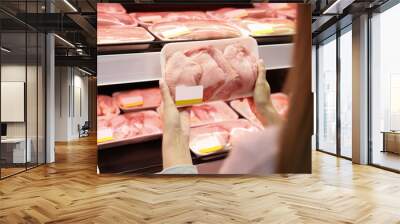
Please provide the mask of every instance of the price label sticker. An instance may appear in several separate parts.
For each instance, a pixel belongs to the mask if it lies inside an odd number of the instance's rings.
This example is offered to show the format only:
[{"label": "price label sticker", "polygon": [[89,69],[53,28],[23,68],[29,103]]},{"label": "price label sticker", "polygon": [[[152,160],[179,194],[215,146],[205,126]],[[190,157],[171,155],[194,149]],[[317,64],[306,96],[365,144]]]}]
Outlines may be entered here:
[{"label": "price label sticker", "polygon": [[159,15],[154,15],[152,16],[142,16],[138,18],[140,21],[145,22],[155,22],[160,20],[163,18]]},{"label": "price label sticker", "polygon": [[161,32],[162,36],[164,36],[166,38],[173,38],[178,37],[182,35],[187,34],[191,32],[186,26],[179,26],[173,29],[168,30]]},{"label": "price label sticker", "polygon": [[249,24],[248,27],[252,36],[256,36],[272,34],[274,31],[274,27],[272,25],[266,24]]},{"label": "price label sticker", "polygon": [[175,96],[175,102],[177,106],[184,106],[202,103],[203,101],[203,88],[202,84],[197,86],[178,86],[176,87]]},{"label": "price label sticker", "polygon": [[97,131],[97,142],[100,143],[101,143],[113,140],[113,130],[110,128],[103,128]]},{"label": "price label sticker", "polygon": [[201,137],[197,139],[194,142],[191,146],[192,149],[200,154],[209,154],[223,149],[225,147],[221,143],[217,136],[212,134],[210,135]]},{"label": "price label sticker", "polygon": [[141,96],[132,96],[128,97],[121,99],[121,103],[123,107],[128,108],[136,107],[138,106],[142,106],[144,104],[143,97]]}]

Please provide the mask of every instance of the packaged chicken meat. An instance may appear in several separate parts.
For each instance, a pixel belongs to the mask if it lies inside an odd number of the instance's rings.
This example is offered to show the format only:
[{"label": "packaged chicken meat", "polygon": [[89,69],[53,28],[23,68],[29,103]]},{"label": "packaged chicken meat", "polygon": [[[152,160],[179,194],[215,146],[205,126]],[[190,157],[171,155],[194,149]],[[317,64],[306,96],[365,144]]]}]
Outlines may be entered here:
[{"label": "packaged chicken meat", "polygon": [[124,7],[119,3],[97,3],[97,12],[100,13],[117,14],[126,14],[126,11]]},{"label": "packaged chicken meat", "polygon": [[245,30],[251,36],[255,37],[268,36],[287,35],[291,35],[295,34],[295,22],[289,19],[275,18],[251,18],[242,20],[233,21],[231,22],[235,24],[239,27]]},{"label": "packaged chicken meat", "polygon": [[192,40],[208,40],[218,39],[233,38],[243,36],[242,31],[236,27],[223,21],[211,20],[182,20],[178,21],[160,22],[149,26],[149,31],[153,33],[158,39],[165,41]]},{"label": "packaged chicken meat", "polygon": [[[259,120],[256,116],[256,108],[252,97],[248,97],[242,99],[234,100],[230,102],[231,107],[236,111],[242,116],[258,127],[263,127],[262,123]],[[287,95],[283,93],[275,93],[271,94],[271,99],[274,106],[278,113],[284,118],[286,118],[288,112],[289,106],[289,99]]]},{"label": "packaged chicken meat", "polygon": [[253,3],[253,6],[258,9],[265,9],[274,10],[276,13],[276,17],[281,18],[295,19],[296,17],[297,4],[295,3]]},{"label": "packaged chicken meat", "polygon": [[111,27],[104,26],[98,27],[97,32],[97,41],[98,45],[102,45],[123,44],[128,44],[146,42],[154,40],[154,37],[142,27],[137,27],[133,25],[121,25],[119,26],[109,26]]},{"label": "packaged chicken meat", "polygon": [[166,22],[182,20],[200,20],[209,19],[209,17],[205,12],[199,11],[182,11],[178,12],[138,12],[129,14],[130,16],[134,18],[138,21],[141,26],[147,27],[160,22]]},{"label": "packaged chicken meat", "polygon": [[277,15],[276,10],[271,9],[267,8],[263,8],[259,7],[261,8],[223,8],[213,11],[207,11],[207,14],[211,17],[215,19],[224,20],[240,20],[252,18],[275,18]]},{"label": "packaged chicken meat", "polygon": [[121,145],[136,143],[158,138],[162,135],[162,123],[160,117],[157,112],[150,110],[126,113],[110,118],[98,117],[98,123],[97,138],[98,146],[111,147]]},{"label": "packaged chicken meat", "polygon": [[192,127],[197,126],[213,123],[224,121],[238,120],[238,116],[225,102],[221,101],[214,101],[216,102],[211,102],[198,105],[195,105],[190,108],[190,123]]},{"label": "packaged chicken meat", "polygon": [[137,24],[136,20],[130,17],[129,15],[125,14],[116,14],[102,13],[98,13],[97,16],[97,27],[112,26],[124,25],[128,25],[137,26]]},{"label": "packaged chicken meat", "polygon": [[253,125],[248,121],[244,119],[239,119],[234,121],[228,121],[191,128],[190,133],[190,141],[189,146],[192,152],[198,156],[203,156],[224,151],[229,150],[231,147],[233,142],[238,141],[247,135],[261,130]]},{"label": "packaged chicken meat", "polygon": [[120,110],[116,102],[112,97],[105,95],[98,95],[97,98],[97,116],[111,117],[114,116],[118,115],[120,112]]},{"label": "packaged chicken meat", "polygon": [[244,97],[251,96],[257,76],[257,70],[258,49],[256,39],[249,37],[231,39],[189,42],[173,43],[165,45],[161,52],[161,66],[162,74],[168,86],[177,106],[186,106],[210,101],[227,100]]},{"label": "packaged chicken meat", "polygon": [[147,89],[139,89],[126,91],[118,92],[113,93],[113,97],[117,103],[120,109],[121,109],[125,112],[145,109],[156,108],[161,105],[161,94],[159,88],[149,88]]}]

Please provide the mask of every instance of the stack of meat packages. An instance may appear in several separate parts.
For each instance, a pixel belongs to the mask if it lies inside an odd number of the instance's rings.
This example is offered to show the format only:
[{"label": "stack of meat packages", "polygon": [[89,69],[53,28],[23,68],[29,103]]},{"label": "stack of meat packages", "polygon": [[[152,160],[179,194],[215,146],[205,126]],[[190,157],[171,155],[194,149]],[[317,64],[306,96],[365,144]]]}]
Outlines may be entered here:
[{"label": "stack of meat packages", "polygon": [[155,38],[145,29],[141,27],[138,27],[138,23],[135,19],[128,15],[125,9],[121,4],[117,3],[97,3],[97,40],[99,45],[108,44],[132,43],[151,41]]},{"label": "stack of meat packages", "polygon": [[112,96],[102,95],[97,95],[97,113],[98,125],[97,137],[99,145],[112,143],[123,144],[139,142],[155,138],[160,137],[162,133],[162,123],[159,115],[154,109],[160,105],[161,101],[161,96],[159,88],[147,88],[149,89],[133,90],[129,91],[115,92]]},{"label": "stack of meat packages", "polygon": [[217,19],[228,21],[244,30],[249,35],[255,37],[281,35],[291,35],[295,33],[295,25],[294,21],[296,17],[296,4],[284,3],[254,3],[253,8],[245,8],[241,9],[235,8],[224,8],[213,11],[208,11],[207,13],[214,18]]},{"label": "stack of meat packages", "polygon": [[201,40],[233,38],[250,35],[255,36],[290,35],[295,32],[294,20],[296,16],[296,4],[270,3],[256,3],[250,8],[223,8],[213,11],[190,11],[168,12],[133,12],[128,14],[124,7],[118,3],[97,3],[97,9],[98,13],[97,17],[98,23],[98,44],[134,43],[151,41],[155,39],[149,32],[162,41],[194,40]]}]

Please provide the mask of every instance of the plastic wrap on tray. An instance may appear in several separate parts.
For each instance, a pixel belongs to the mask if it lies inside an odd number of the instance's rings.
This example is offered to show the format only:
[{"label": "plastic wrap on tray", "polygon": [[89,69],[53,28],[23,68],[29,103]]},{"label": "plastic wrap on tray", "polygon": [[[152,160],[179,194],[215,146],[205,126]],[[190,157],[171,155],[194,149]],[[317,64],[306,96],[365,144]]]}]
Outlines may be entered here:
[{"label": "plastic wrap on tray", "polygon": [[256,8],[261,9],[265,9],[274,10],[276,13],[276,17],[281,18],[295,19],[296,17],[297,4],[295,3],[253,3],[253,6]]},{"label": "plastic wrap on tray", "polygon": [[126,14],[126,11],[124,7],[119,3],[97,3],[97,12],[100,13],[117,14]]},{"label": "plastic wrap on tray", "polygon": [[97,32],[97,39],[98,45],[113,44],[123,44],[138,43],[150,41],[154,40],[154,37],[142,27],[137,27],[132,25],[128,26],[123,25],[119,26],[103,27],[98,27]]},{"label": "plastic wrap on tray", "polygon": [[130,16],[134,18],[138,21],[140,25],[147,27],[156,23],[162,22],[166,22],[182,20],[200,20],[209,19],[209,17],[205,12],[199,11],[180,11],[178,12],[139,12],[131,13]]},{"label": "plastic wrap on tray", "polygon": [[113,146],[113,145],[117,145],[135,143],[141,142],[160,137],[162,134],[162,123],[159,115],[157,112],[150,110],[143,111],[126,113],[116,116],[107,118],[103,117],[98,117],[98,122],[97,141],[100,146],[105,144]]},{"label": "plastic wrap on tray", "polygon": [[239,20],[231,22],[235,24],[239,27],[245,30],[251,36],[255,37],[266,36],[287,35],[291,35],[295,34],[295,22],[289,19],[275,18],[250,18],[252,19]]},{"label": "plastic wrap on tray", "polygon": [[98,95],[97,98],[97,116],[105,116],[103,117],[115,116],[119,114],[120,112],[120,110],[116,102],[112,97],[105,95]]},{"label": "plastic wrap on tray", "polygon": [[[248,120],[258,127],[263,127],[262,123],[259,120],[256,115],[256,109],[253,98],[252,97],[248,97],[246,98],[245,98],[234,100],[230,102],[231,107],[241,115]],[[287,95],[283,93],[275,93],[271,94],[271,99],[274,106],[278,113],[284,118],[286,118],[288,112],[289,106],[289,99]]]},{"label": "plastic wrap on tray", "polygon": [[213,123],[224,121],[236,120],[239,118],[238,116],[225,102],[221,101],[214,101],[216,102],[211,102],[198,105],[195,105],[190,108],[190,123],[192,127],[194,126],[198,126]]},{"label": "plastic wrap on tray", "polygon": [[235,26],[228,23],[222,21],[212,20],[184,20],[180,21],[160,22],[153,25],[149,26],[149,31],[153,33],[158,39],[165,41],[190,40],[207,40],[218,39],[233,38],[243,36],[242,31]]},{"label": "plastic wrap on tray", "polygon": [[124,111],[131,111],[144,109],[155,108],[161,105],[161,94],[159,88],[148,88],[146,89],[139,89],[117,92],[113,93],[113,97],[117,103],[119,107]]},{"label": "plastic wrap on tray", "polygon": [[258,49],[256,41],[250,37],[231,39],[203,41],[175,43],[165,45],[161,52],[161,64],[162,74],[168,86],[177,106],[186,106],[210,101],[227,100],[250,96],[252,95],[257,75],[257,67]]},{"label": "plastic wrap on tray", "polygon": [[207,11],[207,14],[211,17],[215,19],[224,20],[236,20],[252,18],[273,18],[277,16],[276,10],[271,9],[267,8],[222,8],[217,10],[211,11]]},{"label": "plastic wrap on tray", "polygon": [[233,142],[237,141],[241,138],[250,133],[262,130],[253,125],[248,121],[244,119],[237,119],[239,120],[221,122],[193,128],[191,128],[190,133],[190,142],[189,144],[190,150],[198,156],[203,156],[227,150],[231,147]]},{"label": "plastic wrap on tray", "polygon": [[116,14],[102,13],[98,13],[97,16],[97,26],[100,27],[109,26],[128,25],[137,26],[137,21],[133,18],[126,14]]}]

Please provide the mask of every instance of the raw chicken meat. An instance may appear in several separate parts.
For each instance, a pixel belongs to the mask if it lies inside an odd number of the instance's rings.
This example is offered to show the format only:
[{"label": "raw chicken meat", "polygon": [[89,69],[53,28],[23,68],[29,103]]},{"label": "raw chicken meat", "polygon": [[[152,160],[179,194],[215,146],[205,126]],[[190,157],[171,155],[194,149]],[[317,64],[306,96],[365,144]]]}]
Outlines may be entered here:
[{"label": "raw chicken meat", "polygon": [[117,104],[112,97],[104,95],[98,95],[97,98],[97,116],[114,116],[119,114],[120,112],[120,111]]},{"label": "raw chicken meat", "polygon": [[232,121],[228,121],[192,128],[190,132],[190,147],[193,152],[198,155],[205,155],[213,153],[221,150],[231,146],[232,142],[236,141],[248,133],[255,132],[259,131],[260,129],[254,126],[248,121],[243,119]]},{"label": "raw chicken meat", "polygon": [[[113,117],[109,118],[103,117],[98,117],[98,137],[98,142],[101,143],[114,140],[111,142],[132,140],[141,138],[142,141],[146,140],[146,137],[151,137],[161,135],[162,131],[162,125],[160,117],[157,112],[149,110],[148,111],[144,111],[127,113]],[[104,136],[100,133],[106,133],[107,131],[107,135],[113,135],[111,136]],[[108,139],[105,142],[103,139],[101,139],[105,137]]]},{"label": "raw chicken meat", "polygon": [[120,115],[113,118],[109,121],[111,127],[113,131],[113,135],[114,139],[122,139],[136,136],[137,135],[140,133],[140,129],[132,125],[131,125],[129,121],[125,115]]},{"label": "raw chicken meat", "polygon": [[233,22],[236,24],[240,27],[246,30],[250,33],[251,36],[261,36],[284,35],[291,35],[295,33],[295,25],[294,21],[288,19],[282,18],[261,18],[259,19],[249,19],[237,21]]},{"label": "raw chicken meat", "polygon": [[97,3],[97,12],[100,13],[118,14],[126,14],[126,10],[125,9],[121,4],[117,3]]},{"label": "raw chicken meat", "polygon": [[97,26],[99,27],[106,26],[125,25],[130,25],[137,26],[137,22],[127,14],[114,14],[102,13],[98,13],[97,16]]},{"label": "raw chicken meat", "polygon": [[213,102],[206,103],[199,105],[195,105],[190,108],[190,120],[191,126],[196,126],[208,124],[217,122],[233,120],[237,120],[238,116],[225,102],[221,101],[217,101]]},{"label": "raw chicken meat", "polygon": [[160,117],[158,113],[154,111],[148,110],[149,111],[145,111],[126,113],[124,114],[125,116],[129,121],[129,125],[135,127],[140,130],[140,134],[142,135],[155,134],[161,133],[162,129],[162,123]]},{"label": "raw chicken meat", "polygon": [[260,9],[269,9],[274,10],[279,18],[284,18],[295,19],[296,17],[296,12],[297,4],[295,3],[253,3],[254,7]]},{"label": "raw chicken meat", "polygon": [[101,45],[102,44],[109,44],[126,43],[130,43],[150,41],[154,40],[154,37],[145,30],[144,28],[131,25],[130,26],[124,25],[119,25],[121,26],[116,26],[106,27],[102,26],[97,28],[97,43]]},{"label": "raw chicken meat", "polygon": [[242,84],[241,88],[237,90],[236,94],[243,94],[251,92],[254,88],[255,83],[257,78],[257,71],[258,71],[256,58],[243,46],[239,44],[234,44],[226,47],[224,51],[224,56],[228,62],[229,62],[240,77],[241,83]]},{"label": "raw chicken meat", "polygon": [[163,22],[157,23],[149,27],[150,32],[151,32],[160,39],[164,41],[175,40],[194,40],[217,39],[232,38],[241,36],[242,35],[241,31],[237,28],[223,21],[211,20],[180,20],[182,21]]},{"label": "raw chicken meat", "polygon": [[187,56],[181,51],[178,51],[169,58],[165,69],[166,73],[165,78],[166,82],[169,87],[172,96],[175,96],[175,89],[177,85],[189,86],[193,86],[197,85],[200,81],[201,76],[203,71],[200,65]]},{"label": "raw chicken meat", "polygon": [[146,89],[140,89],[120,92],[116,92],[113,94],[113,98],[114,98],[120,108],[125,111],[128,110],[142,109],[149,108],[154,108],[160,106],[161,102],[161,96],[160,89],[158,88],[150,88]]},{"label": "raw chicken meat", "polygon": [[207,19],[209,18],[207,14],[201,11],[183,11],[179,12],[147,12],[135,13],[131,13],[130,16],[136,18],[134,19],[138,20],[141,25],[146,27],[152,25],[156,23],[163,22],[177,21],[184,20],[202,20]]},{"label": "raw chicken meat", "polygon": [[268,8],[241,8],[243,9],[235,8],[223,8],[213,11],[207,11],[207,14],[216,19],[225,20],[236,20],[240,19],[257,18],[263,18],[270,17],[268,18],[276,17],[277,14],[276,14],[275,10],[272,10]]},{"label": "raw chicken meat", "polygon": [[165,76],[166,82],[170,89],[172,95],[175,96],[175,86],[194,86],[199,85],[203,86],[203,101],[220,100],[227,100],[234,97],[250,94],[253,88],[257,74],[257,66],[255,57],[241,44],[236,43],[225,47],[224,53],[216,47],[210,46],[205,46],[197,47],[184,51],[177,51],[167,58],[165,68]]},{"label": "raw chicken meat", "polygon": [[[262,123],[259,121],[256,115],[256,109],[255,104],[253,98],[250,97],[231,101],[230,104],[234,110],[235,110],[241,115],[258,127],[263,127]],[[279,114],[284,118],[288,117],[287,116],[288,111],[289,107],[289,99],[287,95],[283,93],[274,93],[272,94],[271,95],[271,99],[272,103]]]}]

